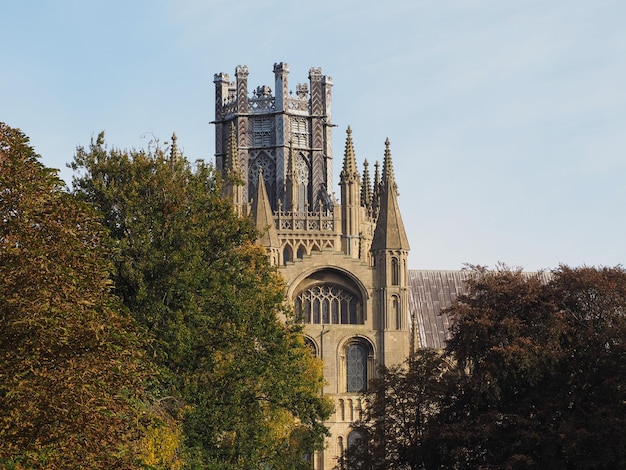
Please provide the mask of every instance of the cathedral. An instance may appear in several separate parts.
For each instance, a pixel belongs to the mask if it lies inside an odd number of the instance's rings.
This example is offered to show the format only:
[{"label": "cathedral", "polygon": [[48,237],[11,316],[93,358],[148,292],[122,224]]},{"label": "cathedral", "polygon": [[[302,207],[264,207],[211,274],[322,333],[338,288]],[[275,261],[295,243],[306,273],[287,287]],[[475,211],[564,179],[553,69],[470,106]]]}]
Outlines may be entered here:
[{"label": "cathedral", "polygon": [[248,67],[237,66],[233,81],[227,73],[215,74],[215,162],[224,179],[224,196],[230,199],[239,214],[252,217],[261,234],[258,243],[266,247],[269,258],[286,280],[288,301],[292,304],[297,319],[305,324],[305,339],[323,363],[326,384],[323,393],[335,403],[335,412],[326,423],[331,433],[324,450],[313,457],[312,469],[336,469],[338,457],[360,434],[349,426],[359,418],[362,408],[361,395],[380,366],[401,363],[417,347],[442,347],[448,327],[447,319],[438,312],[463,291],[463,273],[450,271],[408,271],[409,246],[399,206],[390,141],[381,143],[381,162],[357,164],[350,127],[346,129],[339,184],[340,201],[333,195],[332,108],[332,79],[317,68],[310,69],[307,83],[297,84],[293,93],[289,85],[289,66],[278,62],[274,67],[274,88],[264,85],[248,90]]}]

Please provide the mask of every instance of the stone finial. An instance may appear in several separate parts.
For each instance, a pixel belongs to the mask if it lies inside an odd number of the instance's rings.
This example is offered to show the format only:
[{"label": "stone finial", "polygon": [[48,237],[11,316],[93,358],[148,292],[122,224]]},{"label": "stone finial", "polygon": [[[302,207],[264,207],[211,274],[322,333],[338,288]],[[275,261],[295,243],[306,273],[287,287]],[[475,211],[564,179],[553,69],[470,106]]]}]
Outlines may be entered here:
[{"label": "stone finial", "polygon": [[397,186],[394,175],[393,166],[390,148],[390,142],[388,137],[385,142],[385,150],[383,163],[382,174],[382,184],[388,187],[393,189],[397,194]]}]

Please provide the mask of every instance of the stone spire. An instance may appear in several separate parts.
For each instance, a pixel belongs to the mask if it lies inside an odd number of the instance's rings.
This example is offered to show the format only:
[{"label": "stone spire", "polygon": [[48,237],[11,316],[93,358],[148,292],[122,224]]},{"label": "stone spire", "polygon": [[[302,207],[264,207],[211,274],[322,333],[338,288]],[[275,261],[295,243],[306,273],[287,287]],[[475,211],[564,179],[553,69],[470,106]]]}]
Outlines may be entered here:
[{"label": "stone spire", "polygon": [[257,244],[265,247],[268,252],[271,261],[273,265],[278,265],[278,254],[280,247],[280,242],[275,225],[269,199],[267,193],[264,180],[262,167],[259,167],[258,182],[256,196],[252,202],[251,215],[254,224],[259,234],[257,240]]},{"label": "stone spire", "polygon": [[289,140],[289,150],[287,163],[286,184],[286,212],[298,212],[298,189],[297,184],[294,158],[293,153],[293,141]]},{"label": "stone spire", "polygon": [[378,160],[375,163],[375,170],[373,187],[372,202],[372,216],[376,219],[378,216],[380,205],[380,187],[381,183],[380,176],[380,166]]},{"label": "stone spire", "polygon": [[227,151],[225,156],[223,172],[224,180],[223,195],[229,199],[233,204],[238,215],[243,215],[244,211],[243,180],[239,160],[237,143],[235,131],[234,123],[231,123],[230,134],[229,134]]},{"label": "stone spire", "polygon": [[385,148],[383,164],[382,173],[382,183],[385,184],[389,181],[391,186],[397,194],[397,185],[395,182],[393,167],[390,148],[390,142],[388,137],[385,142]]},{"label": "stone spire", "polygon": [[343,168],[340,177],[340,183],[345,183],[353,181],[358,177],[358,173],[356,165],[356,160],[353,143],[352,136],[352,132],[350,127],[348,125],[347,131],[347,135],[344,154]]},{"label": "stone spire", "polygon": [[235,131],[235,126],[233,122],[231,122],[225,161],[224,164],[224,169],[227,175],[240,176],[240,167],[238,155],[237,142]]},{"label": "stone spire", "polygon": [[349,126],[347,132],[343,165],[343,169],[340,175],[340,180],[342,211],[342,249],[346,255],[354,257],[359,257],[359,248],[361,232],[361,215],[360,192],[360,177],[356,165],[356,161],[352,138],[352,132]]},{"label": "stone spire", "polygon": [[366,208],[368,215],[372,216],[371,215],[372,207],[372,191],[369,170],[369,165],[367,159],[365,159],[363,165],[363,178],[361,188],[361,206]]},{"label": "stone spire", "polygon": [[175,131],[172,135],[172,146],[171,144],[169,163],[171,167],[173,167],[180,157],[180,155],[177,144],[177,137]]},{"label": "stone spire", "polygon": [[398,192],[393,173],[392,161],[389,140],[387,139],[385,143],[385,153],[383,167],[382,179],[379,186],[380,190],[380,207],[377,221],[372,243],[372,250],[387,250],[391,249],[409,251],[409,246],[408,239],[405,231],[397,199]]}]

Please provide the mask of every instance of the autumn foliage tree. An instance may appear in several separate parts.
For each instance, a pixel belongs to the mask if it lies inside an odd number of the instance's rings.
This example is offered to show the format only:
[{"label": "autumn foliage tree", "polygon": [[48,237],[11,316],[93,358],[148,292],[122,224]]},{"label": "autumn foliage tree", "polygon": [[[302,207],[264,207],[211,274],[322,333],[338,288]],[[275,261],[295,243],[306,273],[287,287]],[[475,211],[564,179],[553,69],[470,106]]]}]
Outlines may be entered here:
[{"label": "autumn foliage tree", "polygon": [[0,467],[15,468],[79,469],[140,468],[137,446],[147,427],[144,385],[148,372],[142,361],[143,347],[132,320],[119,300],[111,293],[112,249],[107,233],[95,211],[66,192],[55,171],[44,168],[22,131],[0,124]]},{"label": "autumn foliage tree", "polygon": [[284,304],[284,285],[261,247],[254,245],[257,235],[250,221],[237,216],[229,203],[220,197],[219,182],[210,166],[199,161],[193,168],[185,158],[169,155],[156,144],[150,150],[128,151],[107,148],[102,134],[87,148],[79,148],[72,166],[80,175],[74,179],[75,192],[102,212],[103,221],[117,241],[120,255],[116,258],[115,290],[152,339],[150,354],[161,367],[161,380],[155,385],[160,398],[173,404],[172,411],[182,415],[187,463],[204,468],[305,468],[304,455],[321,446],[325,430],[322,421],[329,413],[329,406],[319,395],[322,383],[321,367],[304,344],[299,328],[287,320],[288,312]]},{"label": "autumn foliage tree", "polygon": [[458,361],[459,370],[467,372],[441,415],[442,453],[444,465],[454,465],[460,468],[496,468],[612,469],[626,467],[626,439],[621,431],[626,425],[626,274],[622,268],[571,268],[563,266],[552,272],[548,279],[508,269],[493,271],[478,269],[469,283],[469,293],[452,306],[449,313],[456,323],[446,352]]},{"label": "autumn foliage tree", "polygon": [[[546,469],[605,469],[626,468],[626,354],[626,273],[622,268],[560,267],[550,273],[527,273],[501,266],[494,272],[477,266],[467,281],[468,291],[447,310],[454,324],[445,352],[447,362],[445,370],[419,353],[406,367],[385,371],[372,399],[370,421],[364,424],[370,431],[370,453],[358,462],[365,468]],[[394,439],[400,443],[411,442],[405,429],[415,429],[412,435],[420,436],[419,453],[409,454],[395,447]],[[392,444],[386,457],[388,466],[365,466],[377,461],[375,451],[382,442]],[[428,390],[428,415],[419,414],[424,400],[416,401],[424,387]],[[395,464],[399,457],[408,456],[399,466]],[[397,425],[405,420],[411,427]]]},{"label": "autumn foliage tree", "polygon": [[430,349],[420,349],[404,363],[382,368],[379,372],[378,377],[372,380],[365,395],[365,405],[362,418],[352,426],[361,431],[364,440],[348,446],[343,457],[343,468],[351,468],[367,470],[404,470],[429,468],[433,459],[433,447],[431,430],[431,424],[440,411],[440,406],[455,376],[451,372],[450,364],[442,352]]}]

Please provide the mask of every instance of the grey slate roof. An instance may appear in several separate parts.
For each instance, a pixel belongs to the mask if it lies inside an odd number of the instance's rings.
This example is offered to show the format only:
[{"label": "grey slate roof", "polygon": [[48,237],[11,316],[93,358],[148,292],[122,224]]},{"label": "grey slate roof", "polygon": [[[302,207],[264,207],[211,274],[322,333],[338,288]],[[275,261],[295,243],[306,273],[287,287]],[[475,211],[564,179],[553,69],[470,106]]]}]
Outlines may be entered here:
[{"label": "grey slate roof", "polygon": [[409,306],[411,317],[415,319],[417,348],[445,348],[445,342],[449,335],[450,322],[447,316],[440,314],[442,310],[450,306],[458,296],[465,293],[466,289],[464,280],[470,275],[470,271],[447,271],[435,270],[431,271],[415,270],[409,270]]},{"label": "grey slate roof", "polygon": [[[464,271],[420,270],[409,270],[409,307],[411,318],[415,318],[415,329],[416,347],[423,348],[444,348],[446,340],[450,337],[449,330],[451,323],[447,315],[440,313],[449,306],[461,295],[467,293],[466,281],[472,274],[471,270]],[[552,274],[548,271],[543,271],[538,274],[545,283],[549,282]],[[537,272],[524,272],[523,275],[532,276],[537,275]]]}]

